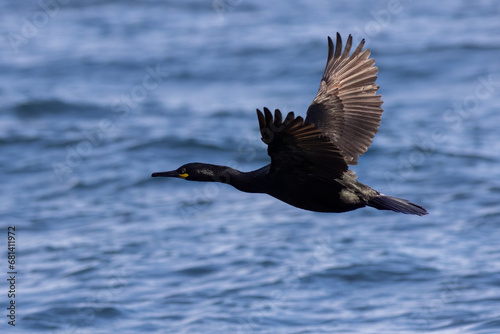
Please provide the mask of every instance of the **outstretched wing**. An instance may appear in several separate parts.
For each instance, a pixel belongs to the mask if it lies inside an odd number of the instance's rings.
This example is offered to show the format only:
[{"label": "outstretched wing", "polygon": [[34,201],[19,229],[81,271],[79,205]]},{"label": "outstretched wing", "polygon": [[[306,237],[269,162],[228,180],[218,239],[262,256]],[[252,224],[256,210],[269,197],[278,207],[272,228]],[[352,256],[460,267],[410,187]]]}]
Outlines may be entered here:
[{"label": "outstretched wing", "polygon": [[371,144],[380,124],[382,111],[383,113],[381,95],[375,95],[379,86],[375,84],[378,68],[374,66],[375,62],[373,58],[368,58],[371,52],[367,49],[362,51],[365,42],[364,38],[353,53],[349,55],[352,44],[352,36],[349,35],[344,51],[342,53],[342,41],[340,36],[337,32],[335,50],[332,41],[328,36],[329,49],[327,62],[318,92],[308,109],[305,124],[313,123],[340,148],[347,164],[356,165],[359,156],[365,152]]},{"label": "outstretched wing", "polygon": [[288,113],[287,117],[283,120],[281,112],[276,108],[274,118],[269,109],[264,108],[264,115],[259,109],[257,112],[263,142],[268,145],[268,153],[271,158],[271,166],[270,175],[279,170],[285,170],[289,172],[298,172],[310,173],[329,180],[336,177],[340,177],[343,173],[347,171],[347,166],[339,148],[334,144],[330,140],[323,132],[312,124],[304,124],[303,118],[299,116],[295,117],[293,112]]}]

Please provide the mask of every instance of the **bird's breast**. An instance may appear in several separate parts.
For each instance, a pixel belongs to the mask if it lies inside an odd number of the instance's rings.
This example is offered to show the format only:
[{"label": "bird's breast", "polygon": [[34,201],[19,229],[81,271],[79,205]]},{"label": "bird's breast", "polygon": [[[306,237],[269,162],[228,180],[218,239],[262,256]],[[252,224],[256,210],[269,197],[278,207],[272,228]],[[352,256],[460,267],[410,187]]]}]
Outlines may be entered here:
[{"label": "bird's breast", "polygon": [[360,202],[358,197],[344,188],[342,184],[334,181],[328,183],[313,179],[306,180],[290,179],[288,180],[282,180],[277,184],[273,184],[270,188],[270,195],[286,203],[299,208],[311,211],[322,212],[341,212],[353,210],[363,206]]}]

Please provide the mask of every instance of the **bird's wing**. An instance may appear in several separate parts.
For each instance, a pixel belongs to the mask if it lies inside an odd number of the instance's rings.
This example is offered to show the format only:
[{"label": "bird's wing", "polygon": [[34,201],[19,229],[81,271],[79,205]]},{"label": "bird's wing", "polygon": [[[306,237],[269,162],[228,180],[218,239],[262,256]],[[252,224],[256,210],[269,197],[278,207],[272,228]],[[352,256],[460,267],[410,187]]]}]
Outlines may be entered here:
[{"label": "bird's wing", "polygon": [[332,40],[328,37],[329,50],[327,62],[318,92],[308,109],[305,124],[313,123],[340,148],[347,164],[356,165],[359,156],[365,152],[371,144],[380,124],[382,111],[383,113],[381,95],[375,95],[379,86],[375,84],[378,68],[374,66],[375,62],[373,58],[369,58],[370,53],[369,49],[362,50],[365,42],[364,38],[353,53],[349,55],[352,44],[352,38],[350,34],[343,52],[341,36],[337,33],[335,49]]},{"label": "bird's wing", "polygon": [[268,145],[268,153],[271,158],[271,166],[270,175],[279,170],[284,170],[288,172],[303,172],[329,180],[340,176],[347,171],[347,166],[339,148],[334,144],[330,140],[323,132],[312,124],[304,124],[303,118],[299,116],[295,117],[293,112],[288,113],[287,117],[283,120],[281,112],[276,108],[274,118],[269,109],[264,108],[264,115],[259,109],[257,112],[263,142]]}]

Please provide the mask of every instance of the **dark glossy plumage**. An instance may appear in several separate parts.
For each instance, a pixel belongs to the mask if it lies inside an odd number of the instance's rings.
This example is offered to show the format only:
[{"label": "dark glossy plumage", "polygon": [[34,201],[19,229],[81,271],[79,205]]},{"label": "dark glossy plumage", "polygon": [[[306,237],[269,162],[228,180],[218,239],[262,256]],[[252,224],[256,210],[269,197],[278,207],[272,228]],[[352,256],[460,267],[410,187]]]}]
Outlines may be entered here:
[{"label": "dark glossy plumage", "polygon": [[227,183],[242,191],[257,193],[266,193],[289,204],[302,209],[321,212],[345,212],[366,206],[409,214],[424,215],[428,212],[422,207],[406,200],[381,194],[368,186],[357,181],[355,172],[348,170],[348,165],[358,164],[358,156],[366,152],[378,130],[381,115],[383,111],[381,96],[376,94],[378,87],[375,82],[378,69],[374,65],[374,60],[369,58],[369,50],[363,50],[364,39],[351,55],[352,39],[350,35],[343,51],[341,38],[338,33],[335,49],[332,40],[328,38],[329,49],[327,62],[317,95],[307,110],[306,120],[290,111],[284,120],[280,110],[275,110],[274,116],[266,107],[263,112],[256,110],[263,142],[268,145],[268,152],[272,163],[253,172],[241,172],[230,167],[199,163],[191,163],[169,172],[153,173],[152,177],[178,177],[189,180]]}]

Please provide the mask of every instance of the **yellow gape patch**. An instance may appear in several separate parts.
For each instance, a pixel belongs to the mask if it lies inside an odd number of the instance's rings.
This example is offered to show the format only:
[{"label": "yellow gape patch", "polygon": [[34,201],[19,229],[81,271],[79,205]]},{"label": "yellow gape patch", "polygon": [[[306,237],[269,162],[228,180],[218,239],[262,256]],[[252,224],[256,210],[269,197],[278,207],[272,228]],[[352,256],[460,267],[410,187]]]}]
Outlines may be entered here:
[{"label": "yellow gape patch", "polygon": [[178,174],[178,177],[181,178],[186,179],[189,175],[186,173],[181,173],[183,174]]}]

